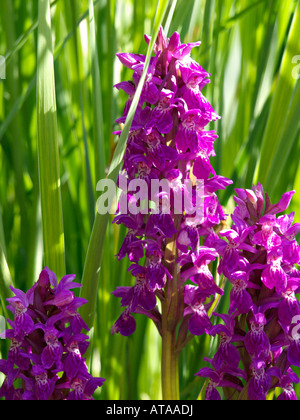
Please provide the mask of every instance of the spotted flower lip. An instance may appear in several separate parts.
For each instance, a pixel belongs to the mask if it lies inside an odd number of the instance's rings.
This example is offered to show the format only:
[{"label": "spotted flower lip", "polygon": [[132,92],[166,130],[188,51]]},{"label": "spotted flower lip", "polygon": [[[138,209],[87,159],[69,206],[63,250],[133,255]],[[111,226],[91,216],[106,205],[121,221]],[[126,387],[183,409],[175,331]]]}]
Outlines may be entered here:
[{"label": "spotted flower lip", "polygon": [[224,366],[229,366],[234,369],[238,368],[240,360],[240,356],[238,350],[232,343],[236,341],[239,341],[244,338],[237,336],[234,332],[234,323],[235,325],[234,317],[222,314],[214,313],[214,316],[219,316],[224,322],[224,324],[219,324],[212,327],[209,332],[210,335],[214,336],[218,334],[220,337],[220,344],[218,349],[213,359],[213,364],[216,368],[220,369]]},{"label": "spotted flower lip", "polygon": [[250,321],[251,330],[247,333],[244,340],[245,346],[249,354],[253,357],[260,358],[262,355],[264,358],[268,358],[270,351],[270,344],[269,339],[264,331],[264,327],[266,324],[266,319],[264,314],[259,312],[254,314],[252,319]]},{"label": "spotted flower lip", "polygon": [[[39,279],[27,293],[12,287],[15,296],[8,299],[8,307],[14,315],[14,321],[8,321],[13,328],[5,332],[5,337],[10,340],[11,344],[7,360],[0,360],[0,370],[7,376],[0,390],[0,396],[8,400],[59,400],[72,399],[75,394],[77,399],[93,399],[92,394],[98,386],[103,385],[104,379],[100,378],[94,378],[89,373],[83,357],[89,345],[88,336],[81,333],[82,329],[89,330],[78,312],[78,308],[88,302],[84,298],[76,297],[72,289],[81,287],[81,283],[75,283],[75,275],[66,275],[58,283],[56,275],[46,266],[40,274]],[[82,385],[82,392],[76,394],[75,386],[78,380]]]},{"label": "spotted flower lip", "polygon": [[149,282],[147,278],[147,271],[145,267],[140,266],[137,264],[133,264],[129,269],[136,278],[137,280],[136,285],[132,287],[118,287],[112,294],[116,297],[121,297],[121,306],[124,307],[126,306],[131,312],[135,312],[138,306],[140,306],[146,310],[150,311],[155,308],[156,304],[156,298],[155,294],[150,286]]},{"label": "spotted flower lip", "polygon": [[258,285],[250,284],[248,280],[247,272],[243,271],[236,271],[229,279],[232,284],[232,288],[230,294],[230,306],[228,311],[229,315],[236,311],[238,314],[247,313],[251,310],[253,304],[251,296],[246,289],[250,286],[256,289],[260,289]]},{"label": "spotted flower lip", "polygon": [[274,230],[277,226],[277,221],[275,215],[265,215],[258,221],[261,226],[261,230],[259,232],[255,233],[252,239],[253,243],[258,245],[263,246],[269,251],[278,247],[281,245],[281,238]]},{"label": "spotted flower lip", "polygon": [[176,146],[178,151],[185,152],[189,149],[192,152],[198,152],[199,150],[200,137],[201,133],[206,125],[213,120],[218,119],[214,112],[210,110],[204,113],[197,109],[190,109],[182,113],[182,123],[179,127],[177,133],[175,137]]},{"label": "spotted flower lip", "polygon": [[184,285],[184,303],[187,305],[184,311],[184,316],[189,316],[188,328],[191,333],[196,336],[201,335],[210,330],[212,325],[208,315],[207,310],[204,304],[207,296],[209,296],[209,293],[201,291],[199,287],[194,286],[190,285]]},{"label": "spotted flower lip", "polygon": [[248,393],[250,400],[266,400],[267,393],[271,386],[272,382],[272,372],[273,368],[267,369],[265,362],[259,359],[255,359],[251,364],[252,376],[249,382]]},{"label": "spotted flower lip", "polygon": [[111,334],[119,333],[124,336],[126,337],[131,335],[135,332],[136,328],[136,322],[134,318],[129,312],[130,311],[126,310],[122,312],[122,313],[111,329]]}]

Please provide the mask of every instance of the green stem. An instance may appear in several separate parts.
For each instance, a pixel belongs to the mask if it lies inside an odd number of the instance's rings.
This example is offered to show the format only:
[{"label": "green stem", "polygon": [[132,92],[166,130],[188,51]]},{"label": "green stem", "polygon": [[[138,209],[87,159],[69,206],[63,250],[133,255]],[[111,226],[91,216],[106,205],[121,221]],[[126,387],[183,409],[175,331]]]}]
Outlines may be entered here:
[{"label": "green stem", "polygon": [[[161,369],[162,379],[162,391],[164,400],[180,400],[179,381],[179,353],[176,348],[177,336],[176,332],[177,326],[182,317],[183,306],[182,297],[178,283],[177,267],[176,263],[177,255],[177,249],[176,244],[177,232],[170,240],[166,247],[165,258],[169,271],[173,273],[173,278],[167,281],[165,288],[165,299],[162,303],[162,365]],[[181,222],[181,216],[176,216],[174,222],[175,227],[178,232]]]},{"label": "green stem", "polygon": [[163,322],[162,329],[162,388],[163,400],[179,400],[179,354],[175,351],[176,341],[176,328],[171,331],[168,327],[168,313],[167,302],[163,304],[162,317]]}]

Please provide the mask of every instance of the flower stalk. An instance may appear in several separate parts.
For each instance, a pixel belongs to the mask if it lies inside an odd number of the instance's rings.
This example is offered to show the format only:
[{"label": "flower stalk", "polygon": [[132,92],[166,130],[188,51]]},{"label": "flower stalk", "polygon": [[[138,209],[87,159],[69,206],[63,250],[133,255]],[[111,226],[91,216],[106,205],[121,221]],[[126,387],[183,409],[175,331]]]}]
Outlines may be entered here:
[{"label": "flower stalk", "polygon": [[168,326],[168,315],[166,305],[163,305],[162,314],[162,361],[161,359],[162,367],[162,392],[163,400],[180,400],[179,387],[179,354],[175,351],[176,343],[176,329],[171,330]]},{"label": "flower stalk", "polygon": [[[180,400],[179,385],[179,354],[176,350],[177,340],[177,327],[182,317],[183,312],[179,313],[178,307],[183,305],[183,295],[180,291],[180,288],[178,282],[178,267],[176,263],[177,257],[178,258],[176,244],[177,234],[174,235],[166,247],[165,259],[169,272],[173,272],[173,276],[172,280],[167,280],[165,288],[165,297],[162,303],[162,366],[161,370],[162,374],[162,394],[164,400]],[[178,229],[180,227],[181,217],[176,216],[175,225]]]}]

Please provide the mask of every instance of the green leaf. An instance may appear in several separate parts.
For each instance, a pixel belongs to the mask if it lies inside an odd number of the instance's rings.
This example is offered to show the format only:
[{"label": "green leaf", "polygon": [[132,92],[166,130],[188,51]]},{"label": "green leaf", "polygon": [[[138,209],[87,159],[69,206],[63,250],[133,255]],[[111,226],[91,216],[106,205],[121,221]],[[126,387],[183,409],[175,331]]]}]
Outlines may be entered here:
[{"label": "green leaf", "polygon": [[300,112],[300,80],[298,80],[294,90],[293,95],[287,109],[285,120],[281,129],[277,147],[275,150],[272,162],[265,184],[266,191],[271,195],[275,192],[276,186],[280,183],[280,179],[284,176],[285,165],[288,163],[288,159],[293,146],[297,140],[297,134],[300,127],[300,122],[299,118]]},{"label": "green leaf", "polygon": [[52,38],[50,8],[50,0],[39,0],[39,6],[38,49],[37,72],[37,112],[38,134],[38,152],[39,174],[41,197],[44,252],[44,262],[50,269],[56,273],[58,277],[62,277],[65,273],[64,244],[64,237],[62,207],[60,186],[59,155],[57,129],[56,101],[55,86],[54,68],[52,46]]},{"label": "green leaf", "polygon": [[[289,33],[284,54],[282,58],[280,69],[271,105],[270,112],[263,138],[261,154],[256,167],[255,182],[260,182],[264,187],[267,192],[273,191],[278,181],[277,174],[281,164],[281,155],[285,160],[295,138],[293,134],[295,128],[294,121],[294,115],[297,110],[299,115],[299,102],[295,102],[294,89],[296,81],[292,74],[292,59],[298,52],[297,48],[299,35],[300,15],[300,3],[298,1]],[[287,110],[291,113],[287,115]]]},{"label": "green leaf", "polygon": [[92,88],[93,110],[94,139],[95,159],[95,175],[96,181],[105,175],[105,168],[106,164],[105,155],[104,136],[103,119],[103,110],[101,88],[101,83],[99,63],[97,44],[96,37],[95,22],[94,7],[93,0],[89,0],[89,14],[90,36],[90,48],[92,72]]}]

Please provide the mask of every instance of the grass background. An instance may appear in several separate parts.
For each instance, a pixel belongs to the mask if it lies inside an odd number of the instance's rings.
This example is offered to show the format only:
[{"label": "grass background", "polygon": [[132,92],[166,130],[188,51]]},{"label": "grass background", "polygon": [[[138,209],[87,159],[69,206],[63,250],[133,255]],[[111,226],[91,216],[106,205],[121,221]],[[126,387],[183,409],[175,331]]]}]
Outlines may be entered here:
[{"label": "grass background", "polygon": [[[126,96],[112,88],[116,82],[131,79],[132,71],[121,67],[115,56],[115,52],[133,52],[146,54],[147,47],[142,34],[151,34],[156,11],[156,2],[148,0],[56,0],[51,3],[47,22],[38,6],[48,1],[1,0],[0,25],[0,55],[5,57],[6,79],[0,81],[0,314],[7,315],[5,309],[9,283],[24,290],[32,286],[46,261],[56,261],[45,252],[52,249],[64,258],[58,271],[76,274],[78,282],[82,279],[89,242],[94,221],[97,196],[96,185],[98,180],[105,177],[114,154],[117,139],[111,133],[116,127],[113,121],[122,114]],[[192,55],[211,75],[211,82],[203,92],[223,119],[209,126],[219,134],[213,164],[217,172],[234,180],[234,185],[219,197],[229,213],[233,207],[233,188],[250,188],[253,182],[261,181],[274,203],[286,190],[297,190],[291,205],[296,221],[300,221],[300,167],[299,163],[300,105],[300,43],[299,39],[300,11],[299,0],[179,0],[161,3],[167,8],[163,23],[167,21],[170,7],[175,6],[168,33],[179,31],[182,42],[202,41],[201,47],[193,50]],[[110,328],[120,314],[119,301],[109,295],[119,285],[130,285],[131,279],[127,272],[128,260],[118,262],[114,256],[118,251],[126,230],[109,222],[107,228],[97,233],[104,239],[103,255],[98,289],[94,291],[97,306],[92,334],[92,349],[89,361],[92,373],[108,378],[97,398],[106,399],[120,399],[161,398],[160,371],[160,339],[153,325],[141,316],[136,316],[138,327],[136,333],[127,339],[110,333]],[[193,375],[203,366],[203,356],[208,356],[215,344],[204,336],[194,339],[182,353],[180,374],[181,396],[188,399],[197,398],[204,380]],[[52,211],[49,197],[51,185],[55,185],[55,195],[58,204]],[[3,358],[7,351],[7,342],[0,340],[0,348]],[[228,292],[221,302],[220,312],[228,299]],[[38,42],[44,36],[44,49],[38,47]],[[42,169],[49,165],[49,169],[41,176]]]}]

